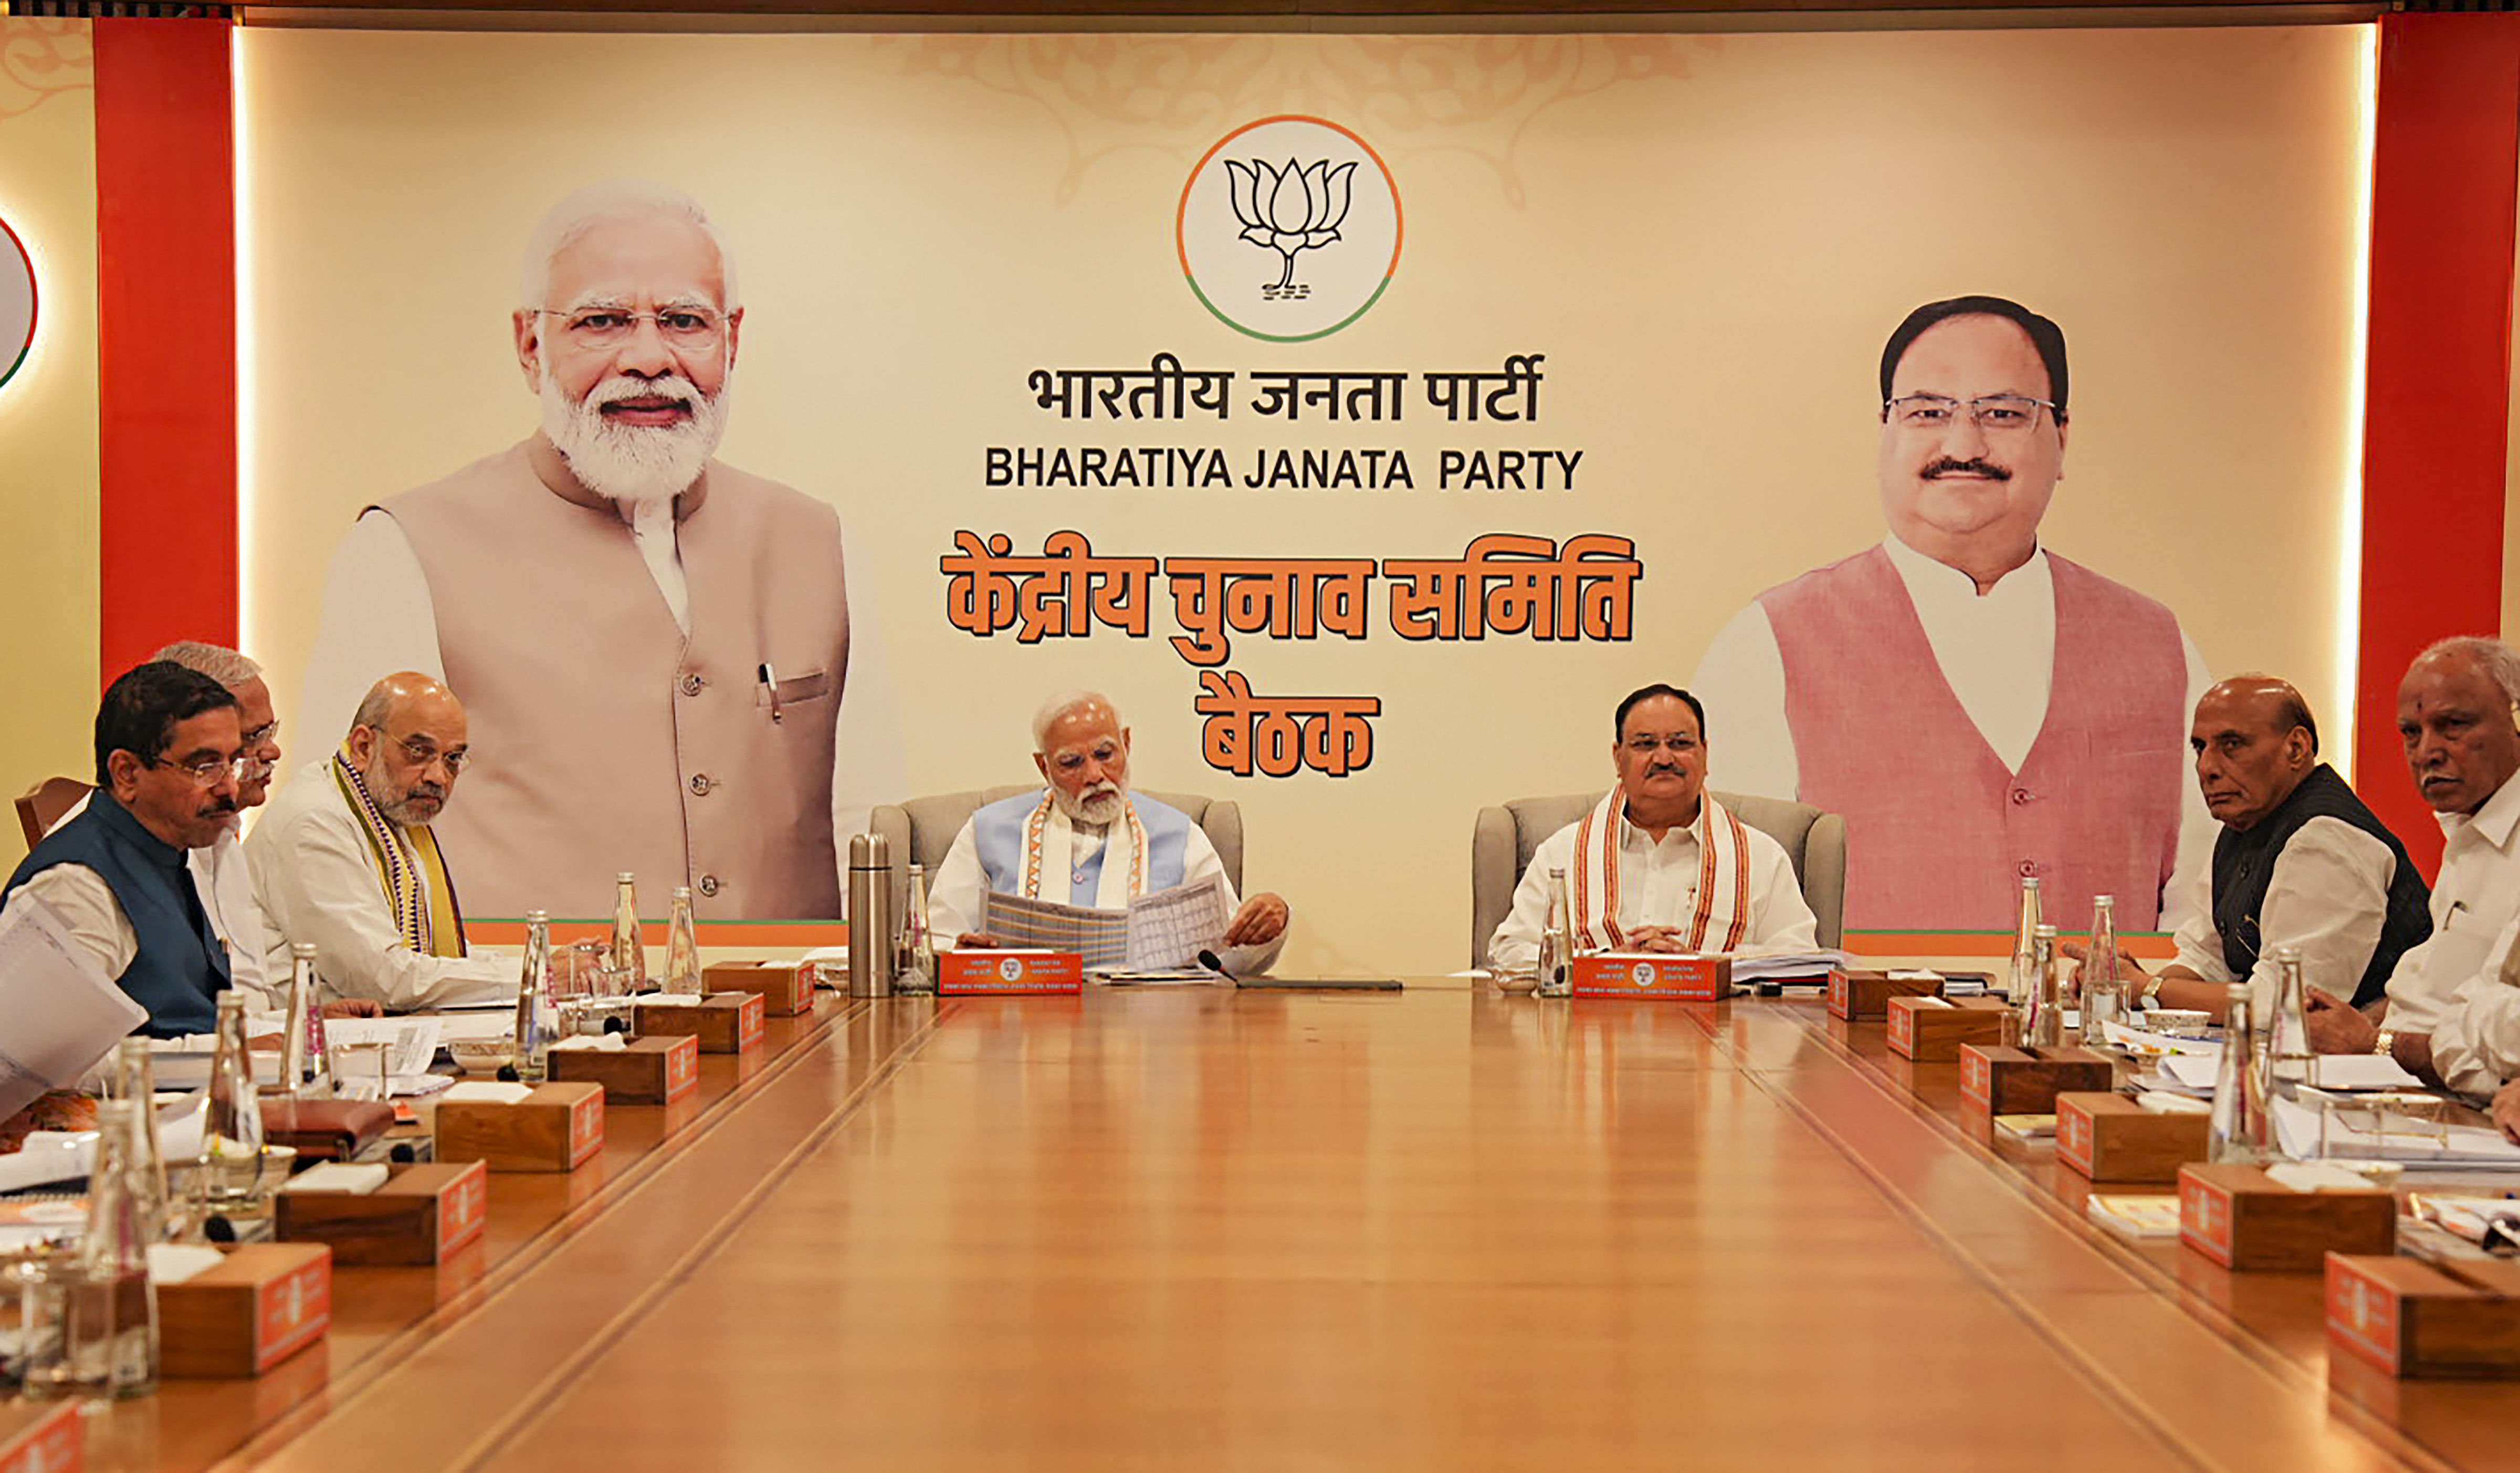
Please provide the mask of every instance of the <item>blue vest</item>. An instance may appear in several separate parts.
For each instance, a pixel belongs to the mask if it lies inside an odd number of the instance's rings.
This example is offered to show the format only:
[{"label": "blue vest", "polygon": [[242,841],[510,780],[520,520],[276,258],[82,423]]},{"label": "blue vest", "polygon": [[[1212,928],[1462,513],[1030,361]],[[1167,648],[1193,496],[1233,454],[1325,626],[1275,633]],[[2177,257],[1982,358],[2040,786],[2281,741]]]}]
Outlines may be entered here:
[{"label": "blue vest", "polygon": [[137,953],[116,983],[151,1014],[141,1032],[159,1039],[213,1031],[216,995],[231,985],[227,955],[211,929],[187,864],[186,852],[162,842],[108,793],[99,790],[82,813],[50,832],[19,866],[1,895],[12,894],[34,874],[64,863],[82,865],[103,877],[138,939]]},{"label": "blue vest", "polygon": [[[1024,823],[1041,803],[1041,793],[1019,794],[980,808],[972,817],[973,837],[989,889],[997,894],[1021,893]],[[1128,796],[1147,833],[1147,877],[1148,894],[1182,884],[1186,870],[1186,849],[1192,823],[1186,815],[1160,802],[1133,793]],[[1056,875],[1046,874],[1040,898],[1087,907],[1097,904],[1102,859],[1110,851],[1107,843],[1079,873],[1071,871],[1071,889],[1064,896],[1058,891]]]}]

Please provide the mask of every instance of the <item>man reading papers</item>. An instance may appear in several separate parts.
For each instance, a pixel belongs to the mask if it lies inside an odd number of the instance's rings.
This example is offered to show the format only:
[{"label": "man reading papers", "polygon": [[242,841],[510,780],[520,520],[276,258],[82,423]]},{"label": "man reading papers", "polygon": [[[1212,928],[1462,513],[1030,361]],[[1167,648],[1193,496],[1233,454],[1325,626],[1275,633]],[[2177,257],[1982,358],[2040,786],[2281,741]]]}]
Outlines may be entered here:
[{"label": "man reading papers", "polygon": [[456,890],[430,826],[446,805],[471,754],[465,710],[443,684],[407,671],[379,682],[360,704],[347,737],[336,754],[301,771],[277,799],[246,846],[255,887],[272,938],[275,974],[286,975],[290,943],[312,942],[327,993],[369,999],[397,1011],[512,997],[519,974],[515,959],[467,955]]},{"label": "man reading papers", "polygon": [[1500,973],[1533,970],[1548,911],[1550,870],[1566,871],[1577,948],[1665,952],[1807,951],[1816,946],[1816,923],[1785,851],[1771,836],[1742,823],[1703,792],[1708,761],[1703,707],[1689,692],[1656,683],[1630,693],[1615,711],[1612,757],[1619,783],[1584,818],[1542,842],[1517,886],[1512,910],[1490,942],[1490,958]]},{"label": "man reading papers", "polygon": [[1021,794],[978,809],[958,834],[932,882],[929,914],[933,934],[972,948],[997,945],[999,939],[979,931],[987,894],[998,893],[1116,911],[1136,898],[1214,877],[1224,888],[1232,915],[1224,933],[1226,970],[1238,973],[1264,970],[1282,947],[1291,912],[1275,893],[1260,893],[1237,904],[1221,861],[1203,831],[1182,812],[1127,789],[1130,736],[1107,697],[1094,692],[1069,692],[1050,698],[1033,718],[1034,763],[1049,784],[1043,794]]}]

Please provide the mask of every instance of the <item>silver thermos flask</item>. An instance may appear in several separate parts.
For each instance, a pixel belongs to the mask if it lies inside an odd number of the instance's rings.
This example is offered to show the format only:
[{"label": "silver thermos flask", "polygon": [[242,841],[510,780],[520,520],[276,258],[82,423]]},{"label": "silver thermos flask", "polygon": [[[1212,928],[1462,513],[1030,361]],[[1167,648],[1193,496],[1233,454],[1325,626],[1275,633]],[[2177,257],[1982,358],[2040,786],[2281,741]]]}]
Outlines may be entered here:
[{"label": "silver thermos flask", "polygon": [[848,918],[849,922],[848,992],[855,999],[892,996],[897,946],[888,840],[883,836],[870,833],[852,836],[849,842]]}]

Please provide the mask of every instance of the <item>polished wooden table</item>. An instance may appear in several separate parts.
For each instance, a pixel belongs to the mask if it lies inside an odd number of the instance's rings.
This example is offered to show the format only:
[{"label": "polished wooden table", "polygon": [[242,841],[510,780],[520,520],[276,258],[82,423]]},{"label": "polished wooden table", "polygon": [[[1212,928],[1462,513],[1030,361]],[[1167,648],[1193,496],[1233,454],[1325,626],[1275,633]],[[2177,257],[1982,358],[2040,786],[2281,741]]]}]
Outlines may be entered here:
[{"label": "polished wooden table", "polygon": [[698,1105],[614,1111],[603,1165],[569,1178],[495,1177],[490,1240],[440,1270],[342,1270],[331,1344],[256,1383],[180,1383],[93,1419],[92,1467],[349,1469],[940,1468],[1152,1469],[1777,1468],[2304,1469],[2520,1466],[2520,1389],[2487,1383],[2396,1384],[2325,1353],[2316,1275],[2228,1275],[2172,1247],[2131,1247],[2081,1223],[2079,1188],[2037,1152],[1971,1139],[1949,1066],[1913,1067],[1885,1054],[1878,1026],[1833,1023],[1817,1003],[1543,1003],[1436,984],[1394,996],[1098,990],[1076,1000],[826,1001],[749,1060],[708,1058]]}]

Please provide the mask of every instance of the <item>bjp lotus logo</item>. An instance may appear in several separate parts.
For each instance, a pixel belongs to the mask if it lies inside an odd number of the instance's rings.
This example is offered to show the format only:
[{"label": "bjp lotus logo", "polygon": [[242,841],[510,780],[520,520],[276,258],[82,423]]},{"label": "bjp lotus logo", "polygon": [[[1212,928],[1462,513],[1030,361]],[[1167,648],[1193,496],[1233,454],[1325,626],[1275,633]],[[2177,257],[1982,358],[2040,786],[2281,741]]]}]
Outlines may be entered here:
[{"label": "bjp lotus logo", "polygon": [[1278,116],[1243,125],[1212,146],[1185,184],[1177,220],[1177,246],[1188,283],[1198,299],[1221,321],[1242,333],[1274,341],[1298,341],[1327,335],[1357,320],[1387,290],[1398,262],[1403,228],[1397,187],[1379,156],[1358,134],[1334,122],[1306,116]]},{"label": "bjp lotus logo", "polygon": [[1235,213],[1243,227],[1240,239],[1273,249],[1283,257],[1284,268],[1278,281],[1262,289],[1264,299],[1310,296],[1310,287],[1294,282],[1295,265],[1300,252],[1331,245],[1341,239],[1338,227],[1349,211],[1355,161],[1341,162],[1334,170],[1325,158],[1303,168],[1290,158],[1282,172],[1262,160],[1226,160]]}]

